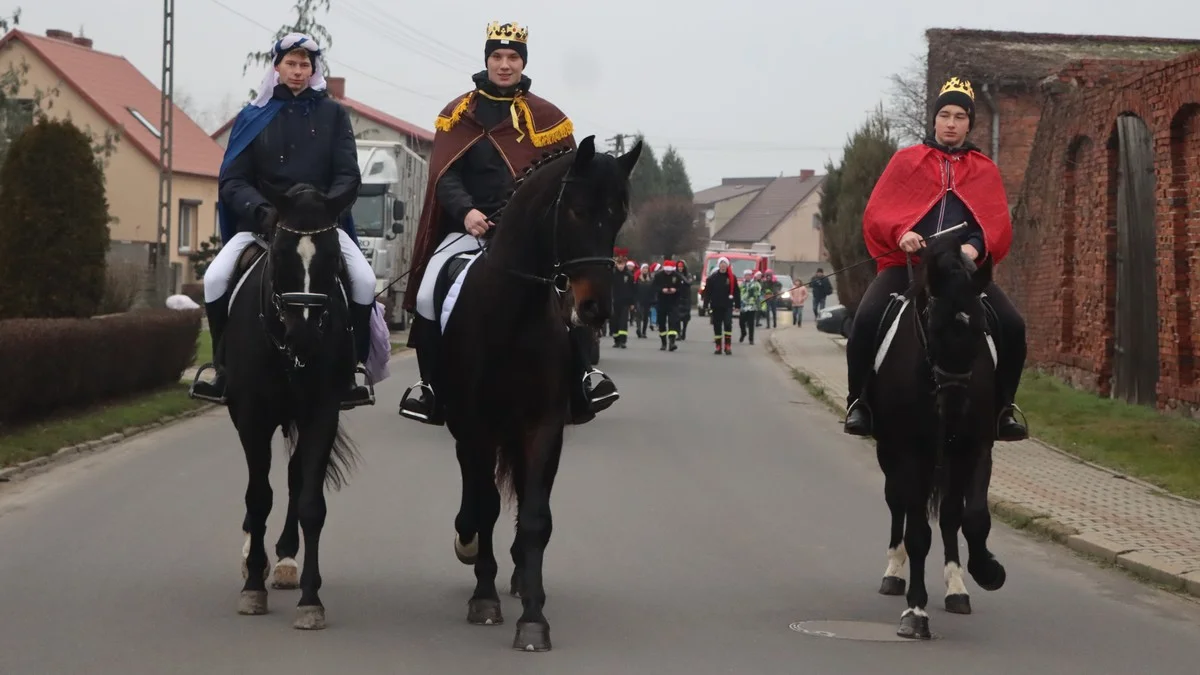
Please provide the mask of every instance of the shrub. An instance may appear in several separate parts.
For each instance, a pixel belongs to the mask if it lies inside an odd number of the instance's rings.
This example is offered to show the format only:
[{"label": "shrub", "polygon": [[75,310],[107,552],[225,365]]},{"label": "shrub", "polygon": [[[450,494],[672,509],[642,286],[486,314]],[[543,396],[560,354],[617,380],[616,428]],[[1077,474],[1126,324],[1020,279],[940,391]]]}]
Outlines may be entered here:
[{"label": "shrub", "polygon": [[147,391],[177,382],[194,359],[202,312],[198,310],[145,309],[103,318],[75,319],[15,319],[0,321],[0,380],[5,386],[0,389],[0,425],[37,420],[65,408],[88,405]]},{"label": "shrub", "polygon": [[89,317],[96,313],[102,298],[105,281],[106,255],[110,241],[103,172],[94,157],[89,137],[69,121],[43,119],[23,132],[11,145],[0,169],[0,319],[15,318]]},{"label": "shrub", "polygon": [[111,261],[107,267],[103,294],[96,314],[103,315],[127,312],[133,308],[142,290],[145,269],[129,261]]}]

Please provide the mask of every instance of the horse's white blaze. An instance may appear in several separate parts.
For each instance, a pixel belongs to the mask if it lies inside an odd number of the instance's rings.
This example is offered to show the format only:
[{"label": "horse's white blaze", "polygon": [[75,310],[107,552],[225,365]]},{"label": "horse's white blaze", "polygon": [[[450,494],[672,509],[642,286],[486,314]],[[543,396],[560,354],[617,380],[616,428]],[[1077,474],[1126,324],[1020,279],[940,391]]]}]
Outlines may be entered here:
[{"label": "horse's white blaze", "polygon": [[905,545],[902,541],[896,548],[889,548],[887,553],[888,561],[888,565],[884,577],[893,577],[904,578],[904,572],[907,556]]},{"label": "horse's white blaze", "polygon": [[908,608],[902,612],[902,618],[912,615],[915,615],[919,617],[928,617],[927,613],[924,609],[920,608]]},{"label": "horse's white blaze", "polygon": [[[316,253],[316,249],[311,236],[302,236],[297,245],[297,252],[301,259],[304,272],[304,278],[303,289],[305,293],[309,293],[311,281],[310,268],[312,260]],[[306,306],[302,311],[303,317],[307,320],[309,316],[309,310]]]},{"label": "horse's white blaze", "polygon": [[961,566],[955,562],[950,562],[945,565],[944,572],[944,577],[946,585],[946,595],[969,595],[963,580],[963,571]]}]

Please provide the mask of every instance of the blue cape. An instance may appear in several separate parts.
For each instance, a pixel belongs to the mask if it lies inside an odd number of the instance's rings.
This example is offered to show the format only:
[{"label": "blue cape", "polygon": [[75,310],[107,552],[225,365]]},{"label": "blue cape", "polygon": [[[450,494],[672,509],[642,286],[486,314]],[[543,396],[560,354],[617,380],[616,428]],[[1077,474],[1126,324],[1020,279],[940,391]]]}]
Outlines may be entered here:
[{"label": "blue cape", "polygon": [[[251,105],[245,106],[235,119],[229,138],[219,173],[219,182],[223,179],[228,166],[242,153],[276,116],[284,105],[282,100],[271,98],[262,108]],[[231,207],[218,199],[216,206],[222,246],[229,241],[237,231],[237,217]],[[348,209],[341,219],[341,226],[357,245],[358,241],[351,213]]]}]

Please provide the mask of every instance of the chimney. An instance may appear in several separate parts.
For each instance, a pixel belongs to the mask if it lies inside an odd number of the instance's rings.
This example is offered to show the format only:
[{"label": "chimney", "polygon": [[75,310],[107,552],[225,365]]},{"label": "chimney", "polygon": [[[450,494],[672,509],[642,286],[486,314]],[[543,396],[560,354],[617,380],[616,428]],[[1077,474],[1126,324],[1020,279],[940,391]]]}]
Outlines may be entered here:
[{"label": "chimney", "polygon": [[815,170],[809,169],[802,169],[799,176],[801,180],[805,180],[811,178],[815,176]]},{"label": "chimney", "polygon": [[92,39],[80,36],[73,38],[72,42],[77,45],[90,49],[93,47],[93,41]]},{"label": "chimney", "polygon": [[58,29],[49,29],[45,31],[46,37],[62,41],[69,42],[73,41],[73,34],[70,32]]},{"label": "chimney", "polygon": [[330,96],[335,99],[343,99],[345,96],[345,78],[341,77],[329,77],[327,80],[327,90]]}]

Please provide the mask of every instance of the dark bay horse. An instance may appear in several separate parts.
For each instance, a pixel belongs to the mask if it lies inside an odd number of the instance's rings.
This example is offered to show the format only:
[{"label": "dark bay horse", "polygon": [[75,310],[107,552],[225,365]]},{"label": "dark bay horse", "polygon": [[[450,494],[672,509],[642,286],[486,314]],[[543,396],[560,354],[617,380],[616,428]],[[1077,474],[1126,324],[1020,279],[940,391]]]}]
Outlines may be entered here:
[{"label": "dark bay horse", "polygon": [[888,565],[879,592],[888,595],[905,595],[903,569],[906,558],[911,562],[911,577],[898,634],[908,638],[930,639],[924,566],[933,540],[929,518],[939,519],[945,554],[946,610],[967,615],[971,610],[959,560],[958,532],[961,527],[969,548],[968,572],[984,590],[998,590],[1006,580],[1005,570],[986,547],[991,524],[987,503],[994,439],[994,350],[989,341],[987,311],[981,295],[993,276],[990,258],[978,267],[961,253],[959,244],[950,236],[932,239],[922,253],[921,273],[900,301],[906,301],[888,350],[867,396],[876,416],[877,458],[885,476],[885,499],[891,513]]},{"label": "dark bay horse", "polygon": [[[309,185],[298,185],[282,195],[265,194],[279,212],[267,254],[256,261],[235,292],[222,345],[226,373],[228,410],[244,450],[249,476],[245,497],[243,572],[245,582],[238,604],[239,614],[256,615],[267,613],[266,581],[269,571],[264,539],[273,496],[269,479],[274,431],[282,427],[288,450],[288,505],[285,525],[276,546],[275,587],[302,589],[294,627],[301,629],[325,628],[325,610],[318,596],[321,583],[318,555],[320,534],[326,517],[325,484],[340,488],[356,454],[340,425],[340,398],[355,361],[346,294],[349,282],[340,249],[337,218],[353,202],[354,194],[328,198]],[[303,531],[305,554],[303,569],[297,580],[300,527]]]},{"label": "dark bay horse", "polygon": [[572,373],[568,323],[598,329],[607,320],[611,306],[612,254],[615,239],[628,214],[629,177],[643,146],[641,142],[619,158],[595,152],[593,136],[585,138],[577,148],[547,156],[521,178],[494,231],[489,247],[468,267],[458,300],[445,326],[439,358],[448,429],[455,439],[462,476],[462,502],[455,520],[455,552],[460,561],[474,567],[477,584],[468,605],[468,622],[492,626],[504,622],[495,581],[498,570],[493,544],[493,530],[501,509],[501,491],[517,501],[516,538],[510,551],[514,565],[509,593],[522,599],[523,612],[517,624],[513,647],[525,651],[548,651],[551,647],[548,622],[544,615],[543,555],[552,531],[550,497],[563,446],[564,428],[569,423],[569,388],[581,386]]}]

